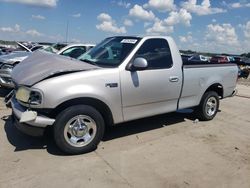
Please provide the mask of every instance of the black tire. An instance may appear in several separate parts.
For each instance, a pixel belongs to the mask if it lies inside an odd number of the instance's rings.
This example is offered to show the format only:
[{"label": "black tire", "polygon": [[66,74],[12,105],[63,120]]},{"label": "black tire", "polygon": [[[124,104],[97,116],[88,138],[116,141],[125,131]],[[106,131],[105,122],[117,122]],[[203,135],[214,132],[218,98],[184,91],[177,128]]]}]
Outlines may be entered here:
[{"label": "black tire", "polygon": [[[207,91],[203,96],[200,102],[199,106],[196,107],[194,111],[195,114],[198,119],[204,121],[208,121],[213,119],[216,115],[218,111],[219,107],[219,97],[217,93],[213,91]],[[215,102],[214,103],[215,107],[211,109],[211,113],[208,113],[206,109],[207,104],[209,100],[213,101],[217,101]],[[213,109],[215,110],[212,110]]]},{"label": "black tire", "polygon": [[[53,126],[54,128],[54,138],[57,145],[62,151],[68,154],[79,154],[86,153],[92,151],[96,149],[104,134],[105,128],[105,124],[102,116],[96,109],[91,106],[85,105],[76,105],[68,108],[61,112],[57,117],[55,122]],[[92,138],[88,144],[83,146],[79,146],[77,147],[73,145],[76,143],[70,143],[71,134],[68,138],[65,135],[65,131],[68,130],[71,125],[68,126],[68,122],[72,120],[72,118],[77,117],[79,117],[79,115],[88,117],[92,120],[93,120],[96,126],[94,136],[91,136]],[[78,135],[76,136],[72,134],[72,137],[77,138]],[[73,120],[78,123],[78,118],[77,120]],[[81,143],[85,143],[85,139],[84,137],[84,142]],[[73,131],[73,128],[69,129]],[[87,126],[84,123],[85,127]],[[75,125],[75,123],[72,124]],[[68,131],[67,134],[68,136]]]}]

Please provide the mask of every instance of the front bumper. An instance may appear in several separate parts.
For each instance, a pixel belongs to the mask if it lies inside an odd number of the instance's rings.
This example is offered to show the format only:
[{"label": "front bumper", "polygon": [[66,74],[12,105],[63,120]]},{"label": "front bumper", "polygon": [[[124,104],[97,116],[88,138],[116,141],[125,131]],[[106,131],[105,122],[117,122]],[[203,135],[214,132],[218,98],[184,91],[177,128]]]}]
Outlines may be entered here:
[{"label": "front bumper", "polygon": [[[27,109],[19,104],[15,98],[13,96],[11,100],[12,114],[12,118],[14,119],[14,123],[17,128],[23,132],[29,135],[36,136],[40,136],[40,134],[36,134],[35,132],[43,132],[46,127],[52,125],[55,121],[56,120],[42,115],[38,114],[34,120],[29,121],[21,123],[20,122],[21,117],[24,112],[28,110]],[[31,133],[34,132],[34,134]]]},{"label": "front bumper", "polygon": [[26,134],[27,135],[36,137],[40,137],[44,135],[45,129],[46,128],[43,128],[31,126],[25,123],[20,123],[16,116],[13,113],[12,115],[12,124],[20,131]]}]

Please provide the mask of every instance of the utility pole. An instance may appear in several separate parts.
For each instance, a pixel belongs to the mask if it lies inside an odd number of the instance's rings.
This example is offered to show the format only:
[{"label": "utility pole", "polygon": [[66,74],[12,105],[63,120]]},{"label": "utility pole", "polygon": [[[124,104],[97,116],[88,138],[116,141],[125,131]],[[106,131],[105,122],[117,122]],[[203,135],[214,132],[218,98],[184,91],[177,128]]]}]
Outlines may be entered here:
[{"label": "utility pole", "polygon": [[67,21],[66,34],[66,44],[68,41],[68,29],[69,21]]}]

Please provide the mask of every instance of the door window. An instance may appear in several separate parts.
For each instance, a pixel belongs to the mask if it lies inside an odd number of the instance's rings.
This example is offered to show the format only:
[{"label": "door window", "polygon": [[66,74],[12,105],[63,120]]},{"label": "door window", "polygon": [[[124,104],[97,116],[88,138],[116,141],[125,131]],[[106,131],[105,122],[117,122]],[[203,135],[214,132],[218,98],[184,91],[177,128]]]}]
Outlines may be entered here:
[{"label": "door window", "polygon": [[172,67],[173,62],[172,61],[171,53],[167,40],[163,39],[147,39],[142,45],[137,52],[135,57],[141,57],[146,59],[148,63],[148,69],[163,69]]}]

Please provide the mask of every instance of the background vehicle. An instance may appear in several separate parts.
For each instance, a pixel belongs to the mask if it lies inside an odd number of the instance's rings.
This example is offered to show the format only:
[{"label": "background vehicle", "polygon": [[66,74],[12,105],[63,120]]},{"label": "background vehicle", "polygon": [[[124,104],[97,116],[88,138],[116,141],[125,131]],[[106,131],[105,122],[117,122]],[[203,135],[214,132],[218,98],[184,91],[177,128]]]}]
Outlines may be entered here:
[{"label": "background vehicle", "polygon": [[42,45],[35,46],[30,49],[21,43],[17,42],[16,42],[18,46],[19,47],[15,49],[15,51],[10,52],[12,53],[7,53],[4,55],[0,56],[0,66],[5,63],[8,62],[10,62],[11,65],[13,63],[11,62],[18,63],[20,62],[29,56],[32,52],[43,47]]},{"label": "background vehicle", "polygon": [[1,48],[0,51],[0,57],[2,55],[6,55],[8,53],[4,52]]},{"label": "background vehicle", "polygon": [[54,130],[54,138],[59,148],[65,152],[75,154],[89,152],[96,148],[102,138],[106,126],[141,118],[192,107],[200,120],[213,120],[219,108],[219,100],[233,95],[235,91],[238,69],[235,64],[211,64],[183,65],[179,51],[173,39],[169,37],[135,37],[121,36],[107,38],[91,50],[81,56],[76,60],[51,54],[35,53],[14,68],[12,76],[16,86],[11,102],[14,123],[19,129],[27,134],[38,136],[43,134],[44,129],[48,126],[52,126]]},{"label": "background vehicle", "polygon": [[[3,57],[0,61],[0,84],[2,87],[13,88],[14,86],[12,82],[11,75],[12,69],[19,63],[25,59],[30,55],[32,54],[32,52],[43,47],[42,45],[41,45],[33,47],[30,51],[31,52],[25,52],[13,53]],[[95,45],[89,44],[71,44],[62,48],[58,51],[55,54],[67,56],[69,57],[76,58],[78,57],[93,47]],[[58,45],[59,46],[61,47],[64,45],[59,45],[57,44],[53,46],[57,46],[56,48],[59,49]]]},{"label": "background vehicle", "polygon": [[229,62],[234,63],[236,62],[235,58],[232,56],[226,56]]},{"label": "background vehicle", "polygon": [[211,58],[210,61],[212,63],[229,63],[229,61],[227,57],[225,56],[215,56]]},{"label": "background vehicle", "polygon": [[53,53],[56,53],[63,48],[67,46],[67,44],[65,43],[58,43],[54,44],[50,46],[49,46],[43,50]]},{"label": "background vehicle", "polygon": [[197,54],[195,55],[194,55],[188,59],[188,62],[192,63],[207,62],[208,63],[209,62],[209,58],[202,55]]},{"label": "background vehicle", "polygon": [[187,60],[193,56],[194,55],[188,54],[181,54],[181,57],[184,65],[185,64],[189,61]]},{"label": "background vehicle", "polygon": [[95,46],[94,44],[71,44],[69,45],[68,45],[56,52],[57,54],[70,57],[73,58],[77,58]]},{"label": "background vehicle", "polygon": [[239,65],[238,67],[238,78],[243,78],[247,79],[250,73],[250,69],[246,68],[243,67],[242,69]]}]

